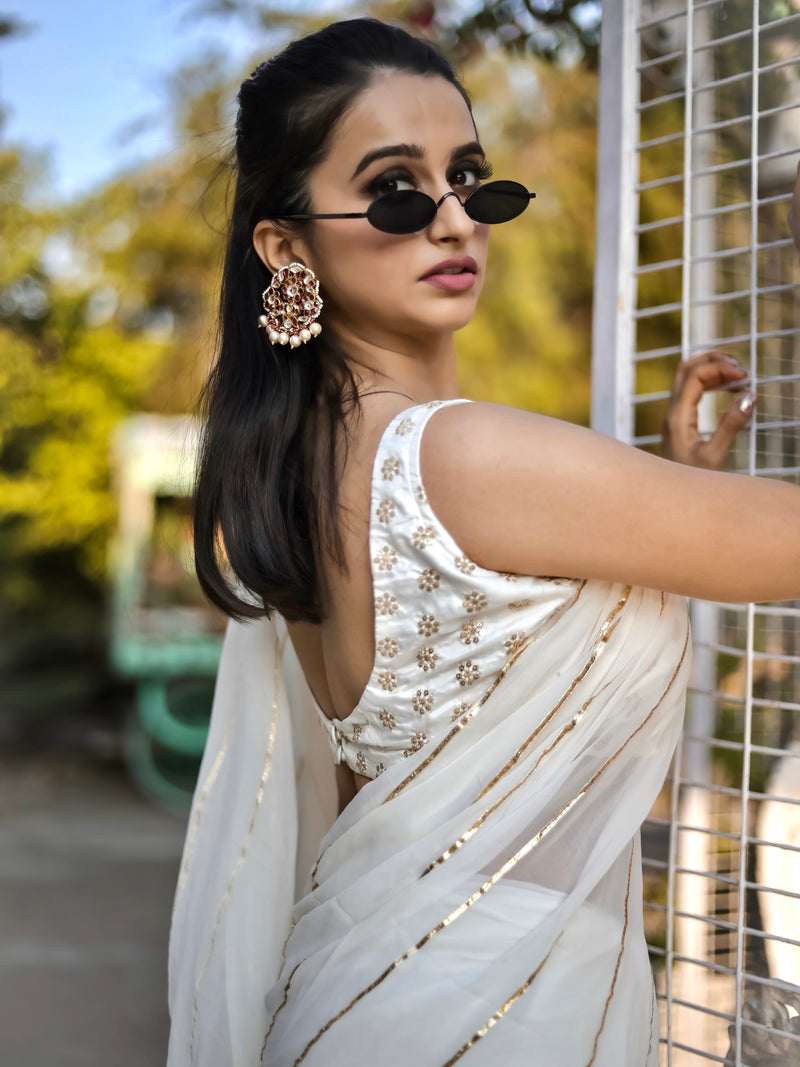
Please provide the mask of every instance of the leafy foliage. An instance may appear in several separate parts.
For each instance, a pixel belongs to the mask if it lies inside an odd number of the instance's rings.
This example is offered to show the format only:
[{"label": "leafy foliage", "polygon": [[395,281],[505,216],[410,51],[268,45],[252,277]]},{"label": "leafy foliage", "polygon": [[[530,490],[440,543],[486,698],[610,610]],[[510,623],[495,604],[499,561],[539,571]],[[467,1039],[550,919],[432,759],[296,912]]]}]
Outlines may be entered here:
[{"label": "leafy foliage", "polygon": [[[0,675],[9,708],[55,714],[106,699],[105,640],[109,540],[117,520],[109,446],[118,421],[139,410],[172,413],[190,410],[206,373],[228,190],[224,156],[236,83],[214,57],[203,56],[171,77],[166,103],[178,148],[169,156],[113,180],[71,205],[43,206],[44,160],[11,145],[0,146],[0,623],[11,636],[0,655]],[[513,177],[536,189],[537,197],[524,217],[493,232],[490,275],[477,318],[458,338],[462,392],[587,422],[594,215],[596,74],[585,66],[564,72],[521,49],[513,54],[475,39],[464,54],[464,74],[476,101],[476,118],[498,177]],[[270,14],[255,3],[247,15],[272,44],[329,19],[309,10]],[[399,4],[386,3],[378,13],[398,15]]]}]

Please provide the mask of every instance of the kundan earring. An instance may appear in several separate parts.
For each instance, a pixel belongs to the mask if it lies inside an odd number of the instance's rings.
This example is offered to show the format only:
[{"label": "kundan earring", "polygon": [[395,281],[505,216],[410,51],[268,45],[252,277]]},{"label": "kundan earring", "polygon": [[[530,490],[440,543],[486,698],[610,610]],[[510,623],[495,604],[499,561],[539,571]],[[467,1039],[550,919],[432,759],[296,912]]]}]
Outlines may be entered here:
[{"label": "kundan earring", "polygon": [[321,327],[317,320],[324,304],[319,294],[319,282],[311,269],[298,262],[294,262],[274,273],[270,286],[262,294],[265,313],[258,317],[258,325],[265,328],[270,344],[288,344],[295,349],[321,333]]}]

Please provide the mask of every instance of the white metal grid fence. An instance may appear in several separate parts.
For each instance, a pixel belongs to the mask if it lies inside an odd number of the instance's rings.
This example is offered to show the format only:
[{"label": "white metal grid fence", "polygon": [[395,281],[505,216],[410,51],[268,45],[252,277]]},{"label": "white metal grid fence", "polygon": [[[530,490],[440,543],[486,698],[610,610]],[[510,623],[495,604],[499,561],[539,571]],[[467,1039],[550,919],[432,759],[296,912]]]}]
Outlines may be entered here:
[{"label": "white metal grid fence", "polygon": [[[748,369],[759,399],[756,414],[735,450],[730,467],[757,476],[798,480],[800,461],[800,271],[785,220],[800,149],[800,0],[608,0],[604,6],[601,75],[598,235],[594,341],[593,422],[596,428],[647,449],[656,448],[672,375],[678,360],[712,347],[734,354]],[[695,662],[685,731],[663,794],[644,828],[645,916],[661,1011],[663,1063],[682,1067],[708,1061],[746,1067],[800,1065],[800,605],[720,605],[693,603]],[[712,422],[718,406],[712,398],[700,416]]]}]

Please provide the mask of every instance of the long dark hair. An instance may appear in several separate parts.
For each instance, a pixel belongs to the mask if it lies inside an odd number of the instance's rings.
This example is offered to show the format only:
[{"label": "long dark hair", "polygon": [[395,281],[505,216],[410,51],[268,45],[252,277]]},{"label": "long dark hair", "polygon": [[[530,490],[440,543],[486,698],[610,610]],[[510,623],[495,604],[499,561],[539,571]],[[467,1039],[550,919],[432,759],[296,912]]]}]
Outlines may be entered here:
[{"label": "long dark hair", "polygon": [[355,382],[332,330],[325,329],[320,337],[297,349],[272,345],[257,324],[262,294],[273,277],[253,249],[252,234],[259,220],[309,212],[308,177],[325,155],[336,124],[379,69],[445,77],[469,101],[449,64],[432,46],[398,28],[367,18],[335,23],[294,42],[255,71],[239,88],[235,148],[236,181],[221,286],[217,357],[199,401],[205,420],[194,495],[194,545],[197,574],[208,599],[233,618],[258,617],[276,610],[290,620],[319,621],[321,615],[316,562],[323,548],[344,565],[337,510],[345,416],[359,406]]}]

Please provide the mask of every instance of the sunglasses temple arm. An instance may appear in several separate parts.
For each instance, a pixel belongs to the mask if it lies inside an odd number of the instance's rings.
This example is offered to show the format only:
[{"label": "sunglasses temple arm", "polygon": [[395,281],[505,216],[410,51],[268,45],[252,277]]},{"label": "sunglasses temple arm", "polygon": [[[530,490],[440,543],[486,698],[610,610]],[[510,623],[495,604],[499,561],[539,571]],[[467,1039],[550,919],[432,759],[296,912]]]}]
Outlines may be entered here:
[{"label": "sunglasses temple arm", "polygon": [[300,220],[351,219],[366,218],[368,213],[326,213],[324,214],[294,214],[279,217],[286,220]]}]

